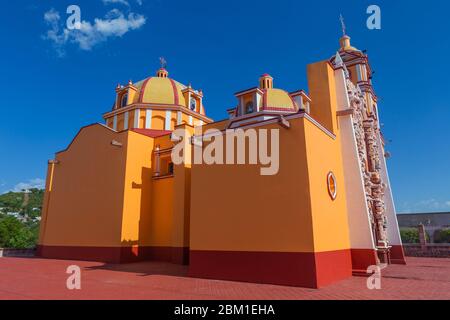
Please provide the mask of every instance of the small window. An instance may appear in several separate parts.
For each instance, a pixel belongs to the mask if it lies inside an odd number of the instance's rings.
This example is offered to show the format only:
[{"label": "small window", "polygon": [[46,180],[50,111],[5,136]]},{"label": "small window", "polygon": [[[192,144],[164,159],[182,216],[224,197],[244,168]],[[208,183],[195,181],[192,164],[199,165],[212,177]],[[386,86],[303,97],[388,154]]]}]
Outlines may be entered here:
[{"label": "small window", "polygon": [[120,107],[125,107],[127,105],[128,95],[126,92],[122,97],[121,100]]},{"label": "small window", "polygon": [[171,160],[171,152],[160,154],[160,150],[156,150],[155,153],[154,164],[155,162],[155,170],[153,176],[162,178],[163,177],[168,177],[173,176],[174,172],[174,164]]},{"label": "small window", "polygon": [[245,113],[248,114],[253,112],[254,111],[253,102],[251,101],[247,103],[245,107]]}]

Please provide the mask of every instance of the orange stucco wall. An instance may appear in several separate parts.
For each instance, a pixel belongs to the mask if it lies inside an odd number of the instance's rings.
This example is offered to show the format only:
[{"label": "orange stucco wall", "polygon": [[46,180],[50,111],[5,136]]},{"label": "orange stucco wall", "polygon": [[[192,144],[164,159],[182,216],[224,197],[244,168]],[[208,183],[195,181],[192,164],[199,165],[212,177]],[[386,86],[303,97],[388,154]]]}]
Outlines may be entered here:
[{"label": "orange stucco wall", "polygon": [[336,89],[333,69],[327,60],[307,65],[308,83],[310,94],[312,100],[311,104],[310,113],[312,117],[330,131],[336,134],[337,128],[336,108],[334,105],[336,102]]},{"label": "orange stucco wall", "polygon": [[147,241],[148,244],[160,246],[172,246],[172,235],[173,213],[173,178],[157,179],[153,181],[152,202],[152,213],[149,217],[149,223],[148,225],[149,229]]},{"label": "orange stucco wall", "polygon": [[152,171],[152,154],[154,139],[148,137],[128,130],[128,138],[126,160],[124,183],[124,198],[122,226],[121,242],[125,245],[133,245],[145,243],[145,236],[148,232],[146,228],[145,222],[147,218],[151,213]]},{"label": "orange stucco wall", "polygon": [[[338,151],[339,143],[306,118],[291,120],[291,129],[284,129],[276,125],[260,127],[267,129],[280,129],[280,168],[278,174],[271,176],[260,176],[259,166],[251,165],[228,166],[218,165],[193,165],[192,171],[191,236],[191,250],[255,251],[314,252],[348,249],[349,245],[345,198],[343,186],[342,163]],[[328,193],[326,176],[330,171],[334,172],[339,183],[339,197],[333,201]]]},{"label": "orange stucco wall", "polygon": [[[333,68],[326,62],[320,62],[308,66],[308,78],[311,94],[315,102],[311,107],[312,120],[307,116],[290,120],[291,129],[284,129],[276,124],[262,126],[257,129],[280,129],[280,159],[279,172],[274,176],[260,176],[259,166],[251,165],[228,166],[224,165],[194,165],[192,169],[191,231],[191,250],[257,251],[302,252],[323,252],[349,249],[349,244],[343,170],[340,148],[339,131],[336,120],[336,97]],[[334,201],[328,193],[327,176],[329,172],[333,172],[338,182],[338,196]],[[214,127],[223,128],[220,123],[208,125],[203,129]]]},{"label": "orange stucco wall", "polygon": [[[48,186],[46,196],[50,199],[44,213],[42,234],[39,243],[46,245],[108,246],[119,246],[121,241],[121,233],[125,167],[126,159],[127,133],[118,134],[100,125],[94,125],[82,129],[67,150],[57,154],[56,159],[59,163],[55,164],[50,186]],[[123,144],[122,148],[114,147],[110,144],[113,139]]]},{"label": "orange stucco wall", "polygon": [[191,170],[192,148],[189,139],[194,134],[195,130],[193,126],[183,124],[176,127],[176,129],[180,129],[185,130],[186,137],[179,143],[184,145],[184,164],[174,165],[174,181],[173,190],[174,202],[173,209],[174,221],[172,229],[173,234],[172,239],[174,246],[190,247],[190,215],[191,193]]},{"label": "orange stucco wall", "polygon": [[[308,65],[308,80],[310,92],[312,98],[311,113],[312,117],[335,135],[334,139],[327,135],[316,125],[310,121],[306,122],[306,147],[308,154],[308,168],[310,176],[311,200],[314,230],[315,248],[316,252],[332,250],[345,249],[350,247],[348,231],[346,202],[343,169],[343,161],[341,153],[339,128],[337,124],[337,107],[336,88],[333,69],[327,61],[323,61]],[[337,180],[338,186],[338,197],[333,201],[328,193],[328,189],[323,187],[329,172],[333,172]]]},{"label": "orange stucco wall", "polygon": [[[152,178],[153,168],[145,166],[145,162],[155,159],[151,152],[143,154],[142,150],[145,150],[146,138],[136,133],[130,133],[129,150],[128,156],[130,160],[127,166],[127,184],[134,187],[126,188],[125,195],[124,220],[126,216],[127,222],[130,227],[127,232],[128,236],[124,236],[123,240],[136,238],[138,234],[138,245],[147,246],[186,248],[189,244],[189,235],[187,228],[189,217],[189,206],[184,208],[185,194],[189,194],[187,190],[191,179],[184,173],[189,171],[183,164],[175,167],[175,176]],[[151,150],[158,145],[161,150],[169,149],[174,145],[168,134],[154,139],[151,144]],[[170,157],[170,153],[165,155]]]},{"label": "orange stucco wall", "polygon": [[[292,127],[288,130],[280,130],[280,168],[278,174],[273,176],[261,176],[258,165],[193,165],[192,170],[190,246],[191,250],[257,251],[283,251],[287,252],[304,251],[313,251],[313,240],[311,212],[309,197],[308,175],[305,149],[304,130],[304,120],[292,121]],[[279,125],[269,125],[268,129],[280,129]]]},{"label": "orange stucco wall", "polygon": [[[310,202],[313,226],[314,242],[314,251],[318,252],[348,249],[350,246],[347,219],[347,212],[344,181],[343,168],[340,150],[340,146],[339,135],[334,139],[326,134],[312,122],[305,120],[305,129],[308,169],[308,176],[310,192]],[[334,201],[328,193],[327,176],[329,172],[332,172],[336,178],[337,184],[337,196]]]},{"label": "orange stucco wall", "polygon": [[[125,246],[187,247],[189,239],[187,225],[189,208],[175,207],[174,191],[181,199],[185,199],[185,189],[190,183],[188,171],[182,164],[178,169],[177,180],[173,177],[158,179],[152,179],[154,158],[153,153],[154,146],[158,145],[163,149],[170,148],[173,144],[170,140],[170,134],[155,139],[132,131],[116,132],[101,125],[94,125],[82,129],[67,150],[57,154],[58,164],[49,164],[43,217],[39,244],[49,246],[73,246],[116,247]],[[111,145],[112,140],[122,143],[121,147]]]}]

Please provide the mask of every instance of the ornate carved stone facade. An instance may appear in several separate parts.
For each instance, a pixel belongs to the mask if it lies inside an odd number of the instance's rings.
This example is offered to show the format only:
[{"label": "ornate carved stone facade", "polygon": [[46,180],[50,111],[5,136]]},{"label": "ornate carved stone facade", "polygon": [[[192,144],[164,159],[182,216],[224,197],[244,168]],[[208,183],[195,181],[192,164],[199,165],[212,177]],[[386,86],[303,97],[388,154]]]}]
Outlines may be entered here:
[{"label": "ornate carved stone facade", "polygon": [[376,110],[369,111],[365,95],[361,90],[359,86],[355,86],[348,76],[346,82],[350,105],[353,111],[353,124],[358,151],[361,171],[364,180],[365,190],[374,239],[375,239],[375,245],[381,254],[382,260],[384,260],[383,256],[389,248],[389,243],[386,230],[387,228],[387,219],[385,213],[384,193],[386,186],[381,177],[381,156],[378,141],[381,141],[376,112]]}]

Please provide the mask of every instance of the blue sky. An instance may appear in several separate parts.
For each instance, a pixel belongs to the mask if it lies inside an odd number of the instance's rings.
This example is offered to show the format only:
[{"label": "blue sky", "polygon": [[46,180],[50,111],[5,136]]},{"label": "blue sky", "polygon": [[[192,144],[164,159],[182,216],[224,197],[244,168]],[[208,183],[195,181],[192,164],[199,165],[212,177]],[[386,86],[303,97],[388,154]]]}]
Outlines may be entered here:
[{"label": "blue sky", "polygon": [[[289,90],[306,88],[306,64],[330,57],[337,50],[340,34],[339,13],[344,15],[352,44],[361,49],[367,49],[375,74],[374,85],[380,100],[379,104],[384,134],[390,142],[386,148],[393,155],[388,164],[398,212],[417,211],[450,211],[450,146],[449,53],[450,45],[448,14],[450,6],[446,1],[330,1],[180,1],[130,0],[50,1],[38,0],[3,3],[0,13],[0,35],[2,42],[0,53],[0,83],[2,124],[0,128],[0,192],[32,185],[40,185],[45,177],[47,160],[53,158],[54,152],[65,148],[81,126],[100,121],[102,113],[109,110],[114,100],[114,88],[118,82],[136,81],[153,74],[159,66],[158,57],[165,56],[171,77],[204,90],[207,114],[217,120],[227,117],[225,110],[235,104],[234,92],[256,85],[259,74],[269,72],[275,79],[275,86]],[[63,34],[62,24],[67,20],[66,8],[72,4],[79,5],[86,32],[77,36]],[[382,30],[369,30],[366,26],[366,9],[372,3],[381,7]]]}]

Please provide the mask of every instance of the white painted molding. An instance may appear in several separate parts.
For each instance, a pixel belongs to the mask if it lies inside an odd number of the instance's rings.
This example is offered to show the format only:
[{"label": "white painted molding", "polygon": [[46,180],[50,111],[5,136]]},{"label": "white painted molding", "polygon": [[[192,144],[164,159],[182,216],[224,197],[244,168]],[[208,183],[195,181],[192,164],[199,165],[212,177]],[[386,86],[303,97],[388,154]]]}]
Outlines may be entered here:
[{"label": "white painted molding", "polygon": [[117,115],[114,115],[113,120],[113,130],[117,131]]},{"label": "white painted molding", "polygon": [[125,112],[124,117],[124,130],[127,130],[128,128],[129,116],[129,112],[127,112],[129,111]]},{"label": "white painted molding", "polygon": [[136,109],[134,115],[134,128],[139,128],[140,113],[140,109]]},{"label": "white painted molding", "polygon": [[180,125],[182,122],[182,113],[181,111],[177,111],[177,125]]},{"label": "white painted molding", "polygon": [[151,109],[147,109],[146,112],[145,120],[146,119],[145,125],[145,129],[151,129],[152,125],[152,111]]},{"label": "white painted molding", "polygon": [[171,113],[172,113],[169,109],[167,112],[166,110],[165,123],[165,130],[171,130]]}]

